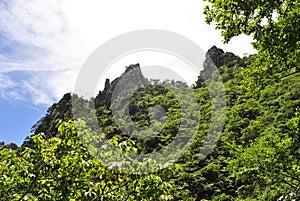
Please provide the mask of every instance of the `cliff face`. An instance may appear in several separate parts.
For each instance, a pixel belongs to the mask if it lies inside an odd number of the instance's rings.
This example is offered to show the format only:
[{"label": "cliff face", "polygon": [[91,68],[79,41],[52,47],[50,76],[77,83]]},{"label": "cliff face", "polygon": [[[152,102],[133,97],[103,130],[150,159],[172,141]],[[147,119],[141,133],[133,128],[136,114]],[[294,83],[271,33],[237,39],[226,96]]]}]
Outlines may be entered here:
[{"label": "cliff face", "polygon": [[[183,168],[176,176],[176,182],[185,181],[184,186],[192,200],[228,200],[243,199],[249,195],[253,196],[250,200],[279,200],[280,196],[293,192],[298,193],[299,177],[300,139],[299,135],[300,127],[300,99],[300,81],[298,73],[292,74],[262,88],[258,91],[253,88],[253,74],[247,74],[252,68],[251,64],[253,57],[241,58],[213,46],[207,53],[207,57],[204,63],[204,69],[192,89],[198,102],[188,112],[188,116],[183,116],[179,101],[168,87],[172,89],[181,88],[180,83],[170,82],[167,88],[163,85],[150,85],[143,76],[138,64],[128,66],[123,74],[111,82],[107,79],[103,90],[94,98],[88,101],[83,101],[84,106],[91,104],[96,105],[97,120],[107,138],[115,137],[120,141],[129,139],[125,132],[137,131],[130,136],[136,147],[137,153],[152,153],[170,144],[174,139],[182,122],[187,125],[191,122],[195,107],[200,109],[198,114],[199,119],[198,130],[191,146],[176,163]],[[224,85],[226,92],[227,109],[224,128],[214,150],[204,159],[200,159],[203,140],[211,124],[212,107],[221,103],[216,100],[217,96],[212,97],[208,89],[211,85],[202,78],[211,78],[212,83]],[[49,108],[48,113],[32,128],[35,133],[45,132],[48,138],[57,135],[56,120],[72,120],[72,107],[71,100],[74,95],[66,94],[60,101]],[[126,104],[120,99],[112,102],[112,96],[117,90],[123,98],[130,94],[130,99],[125,99]],[[113,105],[118,109],[119,114],[118,123],[112,112]],[[217,76],[210,70],[217,66],[218,72],[221,76]],[[129,115],[124,115],[124,105],[129,109]],[[294,183],[295,188],[287,185],[283,180]],[[24,146],[30,146],[30,137],[25,141]],[[157,108],[162,110],[157,112],[152,110],[156,105],[162,106]],[[187,102],[193,99],[188,97],[182,98]],[[135,86],[146,84],[135,91]],[[189,126],[186,126],[186,133],[190,133]],[[271,188],[274,195],[269,197]],[[225,119],[219,115],[214,115],[218,118]],[[133,95],[127,92],[134,91]],[[131,119],[133,123],[127,124]],[[136,127],[142,128],[136,131]],[[277,189],[285,189],[281,192]],[[281,175],[280,181],[277,176]],[[121,130],[120,125],[124,126]]]},{"label": "cliff face", "polygon": [[56,134],[57,133],[57,129],[55,125],[59,119],[67,121],[71,119],[72,117],[71,93],[66,93],[63,97],[58,103],[54,103],[47,111],[47,114],[43,117],[32,127],[32,131],[36,134],[41,133],[45,133],[46,137],[50,137]]},{"label": "cliff face", "polygon": [[[143,75],[141,71],[140,65],[137,63],[125,67],[125,71],[122,75],[111,82],[109,79],[106,79],[103,90],[99,92],[97,96],[93,99],[89,100],[90,103],[86,104],[94,104],[97,109],[97,116],[101,117],[107,115],[108,115],[106,110],[110,110],[111,104],[111,100],[113,93],[117,94],[123,93],[124,96],[126,96],[126,91],[132,88],[150,84],[147,80]],[[47,138],[57,135],[57,129],[56,124],[58,120],[67,121],[72,119],[72,97],[79,98],[75,95],[70,93],[66,93],[63,97],[58,103],[54,103],[48,110],[46,115],[37,122],[32,128],[32,132],[36,134],[44,132]],[[209,49],[206,55],[206,59],[204,63],[204,70],[201,72],[203,76],[210,73],[209,69],[210,69],[213,64],[219,68],[235,60],[240,60],[240,58],[231,53],[226,53],[222,50],[218,48],[214,46]],[[205,86],[203,81],[200,75],[197,81],[196,80],[195,88]],[[30,141],[30,137],[29,136],[26,140],[27,145]],[[112,112],[108,112],[110,116]],[[119,133],[119,130],[114,133]],[[221,71],[222,74],[222,68]]]},{"label": "cliff face", "polygon": [[[68,121],[72,119],[72,97],[77,96],[67,92],[59,102],[55,103],[48,109],[47,114],[38,121],[32,128],[32,132],[35,134],[41,133],[45,133],[47,138],[57,135],[57,129],[56,124],[58,120]],[[125,71],[122,75],[111,82],[109,79],[106,79],[103,90],[99,92],[95,99],[89,100],[94,102],[96,108],[103,107],[107,109],[110,107],[111,101],[112,92],[116,86],[116,85],[120,79],[126,77],[123,81],[124,83],[133,85],[139,82],[144,84],[148,83],[142,74],[139,64],[135,64],[127,66]],[[26,141],[30,141],[30,138],[27,138]],[[98,114],[101,115],[101,112]]]},{"label": "cliff face", "polygon": [[210,66],[212,61],[217,68],[219,68],[218,67],[226,65],[232,61],[237,60],[241,59],[240,58],[232,53],[228,52],[224,52],[222,49],[218,48],[215,46],[213,46],[207,51],[206,56],[206,60],[204,63],[204,70],[209,64]]},{"label": "cliff face", "polygon": [[15,143],[5,144],[5,142],[0,142],[0,148],[5,147],[12,150],[17,150],[18,148],[18,147]]}]

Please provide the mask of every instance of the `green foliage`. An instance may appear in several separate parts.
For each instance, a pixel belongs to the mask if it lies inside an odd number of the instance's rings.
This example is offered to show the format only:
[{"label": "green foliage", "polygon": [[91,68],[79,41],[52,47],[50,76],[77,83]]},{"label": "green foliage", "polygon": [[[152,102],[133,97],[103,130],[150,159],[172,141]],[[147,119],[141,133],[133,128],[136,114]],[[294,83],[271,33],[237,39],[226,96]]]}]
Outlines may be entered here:
[{"label": "green foliage", "polygon": [[48,139],[42,134],[36,135],[32,137],[34,144],[33,148],[24,148],[17,151],[11,150],[7,148],[1,148],[0,153],[1,157],[0,170],[1,175],[0,184],[0,195],[2,199],[7,200],[173,200],[184,199],[180,196],[185,196],[184,190],[175,185],[173,178],[178,170],[177,166],[172,166],[156,174],[138,175],[127,175],[109,168],[102,162],[93,158],[82,145],[77,136],[78,130],[86,130],[86,126],[83,122],[75,123],[69,122],[67,123],[60,123],[58,127],[59,135]]},{"label": "green foliage", "polygon": [[207,0],[212,4],[209,4],[205,7],[206,23],[216,23],[216,28],[221,30],[226,43],[232,38],[241,34],[251,35],[254,40],[253,45],[259,52],[249,70],[248,73],[253,75],[251,79],[259,86],[263,86],[263,87],[271,81],[272,83],[276,82],[278,77],[283,77],[295,71],[298,72],[300,67],[300,41],[299,35],[300,29],[300,0],[274,0],[270,1],[262,0],[247,1],[241,0]]},{"label": "green foliage", "polygon": [[[205,61],[205,68],[193,88],[188,88],[182,83],[164,83],[160,86],[148,84],[134,92],[128,104],[129,115],[134,125],[145,130],[129,135],[124,133],[124,128],[130,131],[130,126],[120,129],[113,118],[111,97],[115,82],[106,85],[106,89],[95,98],[88,101],[74,95],[73,102],[78,108],[87,123],[67,121],[73,117],[59,114],[70,106],[70,99],[67,95],[57,104],[50,108],[47,115],[38,124],[41,133],[31,135],[20,149],[13,150],[6,146],[1,146],[0,181],[0,196],[7,200],[206,200],[288,200],[299,199],[300,173],[300,139],[299,135],[300,107],[299,93],[300,85],[299,74],[295,73],[280,79],[274,84],[267,83],[259,90],[254,90],[250,84],[255,78],[247,72],[255,60],[254,56],[247,58],[241,58],[214,47],[207,52],[211,58]],[[165,148],[174,138],[183,123],[187,132],[191,132],[190,118],[199,118],[198,128],[188,150],[176,153],[182,156],[171,165],[161,164],[166,168],[147,174],[127,174],[117,169],[121,163],[112,163],[113,159],[118,159],[122,156],[122,165],[130,170],[140,171],[135,167],[145,167],[149,171],[158,164],[150,160],[139,162],[127,163],[130,159],[129,155],[133,153],[154,153]],[[219,108],[218,93],[211,94],[207,86],[216,87],[223,81],[227,96],[227,111],[225,127],[220,138],[212,152],[206,158],[202,158],[203,142],[210,127],[212,114],[221,119],[220,110],[214,113],[214,109]],[[120,115],[124,114],[124,107],[119,100],[113,103]],[[219,70],[222,80],[209,71],[214,62]],[[187,89],[191,90],[197,100],[196,105],[186,102],[194,97],[183,91]],[[183,113],[181,103],[192,106]],[[91,113],[85,113],[96,103],[96,110]],[[203,77],[211,80],[204,83]],[[177,142],[186,142],[184,137]],[[194,113],[198,108],[200,113]],[[166,112],[161,112],[162,107]],[[97,118],[91,118],[96,114]]]},{"label": "green foliage", "polygon": [[[233,0],[208,0],[209,4],[205,7],[206,23],[215,23],[217,29],[221,30],[226,43],[233,37],[243,34],[253,36],[253,46],[259,51],[257,55],[253,55],[245,60],[238,73],[233,77],[226,74],[224,79],[230,107],[227,122],[218,152],[227,157],[224,168],[227,173],[226,178],[231,180],[230,185],[233,185],[233,195],[228,187],[226,193],[221,195],[231,195],[238,200],[299,200],[299,188],[300,184],[299,165],[299,84],[300,50],[299,36],[300,28],[299,24],[300,8],[300,2],[296,0],[276,0],[272,1],[258,0],[253,1]],[[221,67],[221,72],[227,72]],[[220,155],[215,159],[222,159]]]}]

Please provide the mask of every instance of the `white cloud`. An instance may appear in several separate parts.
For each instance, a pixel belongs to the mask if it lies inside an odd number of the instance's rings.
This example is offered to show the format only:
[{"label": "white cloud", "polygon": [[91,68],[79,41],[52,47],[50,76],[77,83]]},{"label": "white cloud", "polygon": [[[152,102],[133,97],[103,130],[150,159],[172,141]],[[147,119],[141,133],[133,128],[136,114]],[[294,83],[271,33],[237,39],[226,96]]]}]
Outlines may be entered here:
[{"label": "white cloud", "polygon": [[36,73],[28,72],[23,76],[19,76],[19,78],[15,80],[14,76],[0,73],[0,97],[9,100],[24,102],[28,104],[39,105],[47,105],[51,104],[54,100],[54,99],[50,97],[54,97],[51,88],[48,87],[51,85],[45,85],[41,80],[45,79],[47,73]]},{"label": "white cloud", "polygon": [[10,80],[8,76],[5,75],[0,73],[0,90],[4,90],[8,88],[15,87],[15,86],[14,82]]},{"label": "white cloud", "polygon": [[[9,93],[6,89],[6,96],[13,96],[17,98],[26,95],[25,99],[30,95],[30,100],[35,100],[33,104],[46,104],[55,99],[59,99],[63,94],[72,90],[79,69],[86,59],[98,46],[117,35],[131,31],[149,28],[162,29],[176,32],[193,40],[206,50],[213,45],[235,52],[241,55],[245,52],[253,53],[250,43],[250,39],[243,37],[234,40],[234,43],[225,46],[221,44],[220,32],[215,31],[213,27],[206,25],[202,11],[204,5],[202,1],[160,0],[143,1],[139,0],[112,0],[108,1],[100,0],[11,0],[6,3],[0,2],[0,34],[3,33],[11,41],[26,45],[29,49],[23,51],[30,51],[22,57],[12,58],[0,53],[0,73],[15,71],[29,71],[33,74],[24,82],[22,90],[26,90],[26,94],[16,89]],[[0,84],[10,83],[12,88],[18,82],[0,74],[0,79],[10,79],[10,82],[0,81]]]}]

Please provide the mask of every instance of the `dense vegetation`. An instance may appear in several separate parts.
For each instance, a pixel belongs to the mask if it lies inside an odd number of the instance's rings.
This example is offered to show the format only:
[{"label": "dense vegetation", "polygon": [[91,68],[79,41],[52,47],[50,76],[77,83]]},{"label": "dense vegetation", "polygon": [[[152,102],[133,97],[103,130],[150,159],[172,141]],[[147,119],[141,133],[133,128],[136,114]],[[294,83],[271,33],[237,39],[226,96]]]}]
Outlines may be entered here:
[{"label": "dense vegetation", "polygon": [[[4,200],[224,200],[300,200],[300,194],[300,103],[299,52],[299,1],[274,1],[208,0],[212,3],[205,10],[208,22],[215,22],[218,29],[223,30],[225,42],[242,33],[253,35],[255,47],[259,50],[258,54],[242,58],[214,47],[208,51],[203,71],[194,85],[190,88],[181,82],[164,82],[159,85],[152,85],[141,75],[138,65],[129,66],[124,74],[112,82],[106,81],[104,90],[91,100],[84,100],[74,94],[66,94],[59,102],[52,105],[45,116],[33,127],[33,134],[26,139],[21,147],[15,150],[0,143],[0,197]],[[112,167],[104,159],[108,157],[112,158],[121,153],[125,154],[135,153],[144,154],[158,152],[173,141],[181,128],[180,125],[188,125],[182,129],[194,134],[192,142],[187,150],[181,150],[179,159],[157,171],[150,160],[140,161],[139,165],[155,171],[143,174],[129,174]],[[226,95],[226,115],[224,129],[218,130],[220,137],[209,156],[203,157],[203,141],[211,123],[212,116],[222,119],[222,111],[218,96],[210,94],[208,87],[224,83]],[[137,90],[130,98],[113,102],[112,98],[118,82],[127,74],[136,82],[146,84]],[[84,119],[80,121],[73,116],[72,105],[81,106],[80,111],[88,111],[95,106],[96,120],[83,112],[79,114]],[[189,107],[184,111],[180,105],[179,93],[186,98],[182,100],[191,100],[191,93],[183,93],[191,90],[197,101],[186,103]],[[127,107],[132,124],[128,124],[127,119],[116,120],[115,116],[124,116]],[[104,142],[106,138],[105,145],[112,147],[118,147],[117,151],[107,152],[101,149]],[[123,97],[135,90],[130,81],[127,85],[128,91],[120,92]],[[215,64],[222,79],[218,78],[210,69]],[[196,131],[192,130],[194,118],[199,119]],[[86,139],[94,142],[95,136],[99,136],[91,146],[86,146]],[[183,137],[177,141],[183,143],[187,140]],[[132,168],[137,164],[131,163],[126,168]],[[136,128],[142,128],[139,132],[134,133]],[[150,126],[152,130],[144,129]]]}]

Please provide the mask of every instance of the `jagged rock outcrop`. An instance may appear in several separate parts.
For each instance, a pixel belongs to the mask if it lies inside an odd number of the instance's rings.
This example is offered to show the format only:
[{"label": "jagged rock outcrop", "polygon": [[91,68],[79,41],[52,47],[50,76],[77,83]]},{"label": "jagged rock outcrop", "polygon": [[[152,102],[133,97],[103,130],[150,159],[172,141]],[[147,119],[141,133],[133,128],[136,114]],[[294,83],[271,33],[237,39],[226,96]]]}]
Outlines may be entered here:
[{"label": "jagged rock outcrop", "polygon": [[12,150],[17,150],[19,147],[18,148],[17,144],[13,143],[7,144],[4,143],[6,142],[0,142],[0,148],[3,147],[5,147]]},{"label": "jagged rock outcrop", "polygon": [[[240,58],[232,53],[228,52],[225,52],[221,49],[216,47],[216,46],[212,46],[207,52],[206,55],[206,59],[203,65],[205,70],[207,68],[211,65],[214,65],[218,68],[218,67],[223,66],[229,63],[230,62],[238,59],[239,60]],[[213,61],[213,64],[212,63]]]},{"label": "jagged rock outcrop", "polygon": [[[63,97],[58,103],[54,103],[48,110],[46,115],[37,122],[32,128],[32,132],[35,134],[41,133],[45,133],[46,137],[49,138],[56,135],[58,131],[57,130],[56,124],[58,120],[68,121],[68,120],[72,119],[72,95],[74,98],[74,94],[68,93],[63,96]],[[112,92],[120,79],[126,75],[127,81],[132,80],[134,84],[137,81],[141,82],[146,83],[146,80],[142,74],[139,64],[136,64],[127,66],[125,71],[122,75],[111,82],[109,79],[106,79],[103,91],[99,91],[98,95],[93,99],[89,100],[94,102],[96,109],[103,105],[107,109],[110,107],[111,101]],[[25,144],[30,144],[31,142],[30,137],[26,137]]]},{"label": "jagged rock outcrop", "polygon": [[[136,86],[140,86],[150,84],[147,80],[143,75],[139,63],[127,66],[125,72],[119,77],[110,82],[110,80],[106,79],[103,90],[99,92],[97,96],[89,101],[93,101],[93,105],[97,108],[102,108],[109,111],[111,104],[111,100],[113,91],[121,90],[121,94],[124,87],[128,89]],[[57,130],[56,124],[58,120],[68,121],[68,120],[72,119],[72,94],[67,92],[59,102],[52,105],[48,110],[46,115],[32,127],[32,132],[35,134],[41,133],[45,133],[47,138],[54,136],[58,133]],[[204,69],[201,73],[205,74],[206,72],[209,73],[210,66],[213,64],[219,67],[226,64],[235,59],[239,59],[240,58],[231,53],[224,53],[224,51],[214,46],[207,51],[207,57],[204,63]],[[203,79],[202,82],[200,76],[196,84],[196,88],[204,84]],[[101,109],[97,111],[97,115],[102,116],[103,114]],[[25,141],[25,143],[30,144],[30,136]],[[121,89],[115,89],[119,82],[120,82]]]},{"label": "jagged rock outcrop", "polygon": [[60,119],[66,121],[70,120],[72,117],[72,105],[71,101],[72,97],[71,93],[66,93],[63,97],[58,103],[54,103],[48,110],[46,115],[36,124],[32,127],[33,132],[36,134],[44,132],[47,138],[51,137],[57,133],[57,129],[55,125],[56,125],[58,119]]},{"label": "jagged rock outcrop", "polygon": [[[196,82],[195,88],[197,88],[205,86],[205,81],[203,80],[212,80],[217,81],[220,77],[215,75],[219,74],[222,76],[225,72],[222,67],[226,66],[230,68],[232,67],[228,72],[226,72],[229,75],[231,75],[233,71],[233,67],[236,64],[234,63],[239,63],[240,66],[244,66],[243,65],[242,59],[234,54],[229,52],[225,52],[221,49],[216,47],[215,45],[208,50],[206,54],[206,58],[203,64],[203,69],[200,73],[201,76],[198,76],[198,80]],[[216,71],[217,69],[217,72],[213,72]],[[225,81],[227,80],[222,80]]]}]

